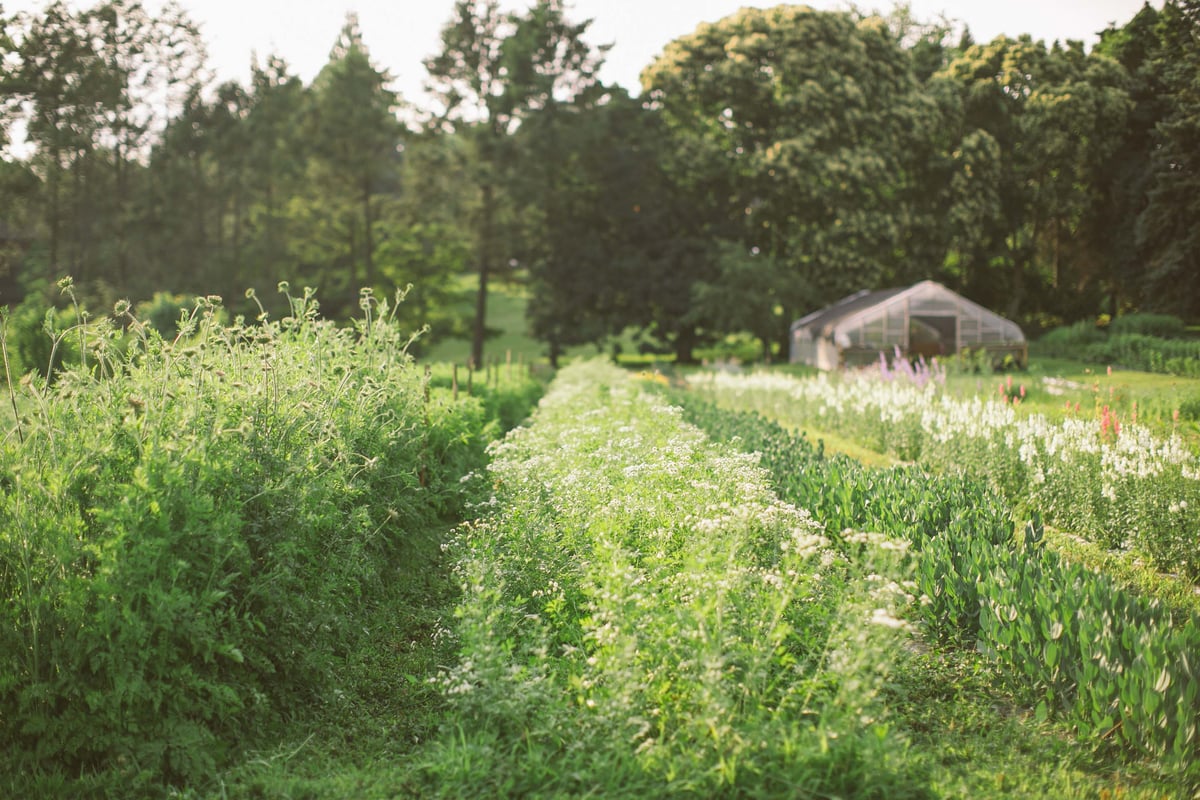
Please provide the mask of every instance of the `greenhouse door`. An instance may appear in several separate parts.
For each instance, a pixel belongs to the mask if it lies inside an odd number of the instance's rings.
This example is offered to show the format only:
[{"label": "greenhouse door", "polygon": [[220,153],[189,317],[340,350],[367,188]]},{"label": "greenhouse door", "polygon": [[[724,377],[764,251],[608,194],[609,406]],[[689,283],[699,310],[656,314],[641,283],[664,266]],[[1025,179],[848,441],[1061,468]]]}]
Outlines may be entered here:
[{"label": "greenhouse door", "polygon": [[936,315],[924,314],[910,316],[910,356],[922,356],[927,357],[953,355],[958,351],[958,317],[954,315]]}]

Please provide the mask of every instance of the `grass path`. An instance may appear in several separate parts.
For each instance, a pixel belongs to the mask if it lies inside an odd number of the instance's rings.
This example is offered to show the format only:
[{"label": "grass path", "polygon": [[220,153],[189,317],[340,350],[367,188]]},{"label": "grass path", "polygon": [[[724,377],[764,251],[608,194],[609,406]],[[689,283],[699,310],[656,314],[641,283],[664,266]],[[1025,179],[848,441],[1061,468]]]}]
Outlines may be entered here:
[{"label": "grass path", "polygon": [[431,680],[456,658],[451,631],[459,590],[442,547],[453,525],[407,538],[409,570],[393,582],[394,591],[379,600],[371,625],[370,643],[358,651],[346,654],[342,668],[352,677],[346,683],[354,692],[315,700],[312,708],[298,710],[291,733],[270,750],[248,754],[238,765],[214,778],[210,786],[186,788],[181,798],[349,798],[377,800],[418,794],[411,784],[415,760],[424,744],[436,735],[445,710],[444,697]]}]

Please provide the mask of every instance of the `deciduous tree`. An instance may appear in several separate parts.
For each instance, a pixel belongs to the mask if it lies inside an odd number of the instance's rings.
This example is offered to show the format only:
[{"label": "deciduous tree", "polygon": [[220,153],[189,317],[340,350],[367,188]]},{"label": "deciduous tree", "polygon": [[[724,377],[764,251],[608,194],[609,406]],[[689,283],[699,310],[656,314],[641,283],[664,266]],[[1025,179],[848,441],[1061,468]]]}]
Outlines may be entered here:
[{"label": "deciduous tree", "polygon": [[[820,299],[830,299],[853,290],[888,283],[907,263],[901,255],[909,235],[910,191],[924,166],[914,157],[924,153],[934,108],[917,80],[912,60],[883,19],[780,5],[770,9],[745,9],[672,42],[641,77],[649,100],[665,117],[678,157],[671,160],[673,177],[705,201],[712,238],[743,243],[746,254],[756,248],[762,264],[788,265],[786,270],[773,270],[781,298],[797,296],[787,284],[812,286]],[[803,311],[788,306],[785,317]]]},{"label": "deciduous tree", "polygon": [[[1026,35],[1016,40],[1001,36],[989,43],[968,48],[939,74],[957,95],[958,105],[949,122],[959,137],[951,214],[957,231],[951,250],[968,293],[990,305],[1005,308],[1011,318],[1028,309],[1030,297],[1037,298],[1035,310],[1060,313],[1085,289],[1096,289],[1096,266],[1076,240],[1094,199],[1091,187],[1094,173],[1110,158],[1129,109],[1122,70],[1110,58],[1086,56],[1080,43],[1046,45]],[[972,184],[978,185],[983,195],[974,194]]]},{"label": "deciduous tree", "polygon": [[1158,25],[1161,44],[1154,58],[1170,101],[1169,109],[1154,130],[1146,206],[1138,218],[1137,231],[1142,253],[1147,258],[1146,297],[1148,306],[1194,318],[1200,316],[1200,138],[1200,2],[1194,0],[1164,3]]}]

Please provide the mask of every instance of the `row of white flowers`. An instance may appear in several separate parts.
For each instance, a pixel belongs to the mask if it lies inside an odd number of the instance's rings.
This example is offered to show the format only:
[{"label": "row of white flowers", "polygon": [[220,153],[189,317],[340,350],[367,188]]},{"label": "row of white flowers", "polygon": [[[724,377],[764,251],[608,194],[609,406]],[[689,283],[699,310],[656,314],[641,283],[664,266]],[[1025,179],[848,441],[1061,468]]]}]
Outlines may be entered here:
[{"label": "row of white flowers", "polygon": [[665,786],[663,770],[693,770],[694,794],[709,796],[730,792],[722,764],[754,765],[750,773],[771,776],[804,746],[796,738],[826,734],[796,723],[809,719],[835,734],[856,735],[881,683],[881,669],[904,627],[897,610],[912,600],[897,581],[848,581],[860,571],[892,562],[892,553],[881,546],[876,560],[852,565],[832,547],[810,513],[778,499],[756,457],[713,442],[658,395],[645,392],[622,371],[602,362],[585,362],[561,370],[530,423],[492,447],[486,480],[494,496],[449,545],[464,592],[456,616],[462,660],[440,678],[466,749],[507,736],[515,743],[498,749],[521,755],[528,741],[556,735],[563,743],[554,772],[565,777],[594,763],[588,753],[606,753],[605,769],[629,767]]},{"label": "row of white flowers", "polygon": [[940,468],[961,468],[989,476],[1013,499],[1043,510],[1059,526],[1088,534],[1104,544],[1142,550],[1164,566],[1200,575],[1200,461],[1177,436],[1156,438],[1148,428],[1135,424],[1105,427],[1097,420],[1072,418],[1056,422],[1040,414],[1024,414],[995,398],[953,398],[935,381],[920,387],[904,381],[883,381],[866,373],[800,378],[774,373],[733,374],[713,373],[696,378],[693,385],[724,404],[758,411],[790,423],[843,434],[871,446]]}]

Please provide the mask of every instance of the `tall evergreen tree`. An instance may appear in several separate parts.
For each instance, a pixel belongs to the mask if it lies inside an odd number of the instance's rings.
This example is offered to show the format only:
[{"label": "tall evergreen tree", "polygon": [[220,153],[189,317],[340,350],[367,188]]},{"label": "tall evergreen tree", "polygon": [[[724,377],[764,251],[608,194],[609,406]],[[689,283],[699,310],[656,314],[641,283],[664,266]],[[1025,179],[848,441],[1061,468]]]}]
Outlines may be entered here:
[{"label": "tall evergreen tree", "polygon": [[374,226],[378,218],[377,196],[386,191],[395,191],[395,175],[402,130],[395,112],[400,99],[388,86],[392,78],[373,64],[354,13],[349,14],[325,66],[313,82],[309,133],[316,169],[312,177],[324,188],[322,202],[327,210],[345,217],[347,281],[345,288],[356,295],[361,282],[370,287],[376,283]]},{"label": "tall evergreen tree", "polygon": [[436,129],[459,134],[472,144],[473,179],[478,191],[474,249],[479,278],[472,335],[472,361],[482,365],[486,330],[488,283],[498,265],[510,260],[502,251],[499,225],[503,197],[514,165],[510,137],[527,113],[552,103],[568,102],[594,85],[604,49],[592,49],[583,40],[591,20],[575,24],[566,20],[564,0],[539,0],[525,14],[502,14],[497,0],[457,0],[451,21],[442,30],[442,51],[426,60],[430,88],[442,107],[433,124]]},{"label": "tall evergreen tree", "polygon": [[526,166],[515,186],[517,199],[530,210],[528,252],[533,293],[527,310],[534,334],[548,345],[552,363],[566,346],[598,342],[634,326],[662,344],[676,347],[681,362],[691,358],[694,328],[689,290],[696,264],[706,260],[691,199],[671,182],[663,168],[668,141],[659,117],[618,88],[597,102],[547,109],[528,118],[515,138]]}]

